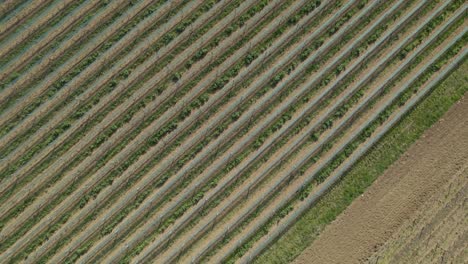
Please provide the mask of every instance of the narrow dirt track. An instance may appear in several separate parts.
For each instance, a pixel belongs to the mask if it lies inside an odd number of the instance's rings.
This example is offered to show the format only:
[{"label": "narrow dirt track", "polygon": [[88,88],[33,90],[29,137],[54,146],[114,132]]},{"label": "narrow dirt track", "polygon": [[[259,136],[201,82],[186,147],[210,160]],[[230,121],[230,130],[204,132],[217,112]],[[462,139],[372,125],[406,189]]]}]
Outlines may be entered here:
[{"label": "narrow dirt track", "polygon": [[367,259],[397,231],[402,224],[416,214],[417,210],[427,201],[456,175],[466,178],[466,173],[459,173],[465,170],[468,163],[468,98],[465,97],[451,108],[434,126],[427,130],[417,142],[396,162],[382,175],[375,182],[362,196],[357,199],[332,223],[326,228],[313,244],[302,253],[294,262],[298,264],[309,263],[361,263]]}]

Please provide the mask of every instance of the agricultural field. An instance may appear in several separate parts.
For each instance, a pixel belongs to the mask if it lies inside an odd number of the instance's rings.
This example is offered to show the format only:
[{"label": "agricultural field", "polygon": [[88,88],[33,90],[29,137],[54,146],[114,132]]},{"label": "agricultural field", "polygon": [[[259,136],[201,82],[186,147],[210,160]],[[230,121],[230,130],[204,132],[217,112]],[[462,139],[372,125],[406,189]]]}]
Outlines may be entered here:
[{"label": "agricultural field", "polygon": [[[468,181],[468,97],[464,96],[458,101],[413,144],[380,176],[331,223],[324,228],[310,246],[301,253],[294,261],[299,264],[304,263],[412,263],[466,263],[466,246],[468,242],[468,234],[466,202]],[[459,76],[458,70],[442,83],[443,88],[463,80],[468,85],[467,75]],[[415,120],[412,114],[401,121],[405,130],[414,130],[413,124],[407,124],[405,120]],[[359,164],[350,171],[351,175]]]},{"label": "agricultural field", "polygon": [[336,0],[107,0],[5,0],[0,3],[0,263],[251,263],[269,248],[325,194],[394,127],[454,71],[464,63],[467,56],[467,4],[461,0]]}]

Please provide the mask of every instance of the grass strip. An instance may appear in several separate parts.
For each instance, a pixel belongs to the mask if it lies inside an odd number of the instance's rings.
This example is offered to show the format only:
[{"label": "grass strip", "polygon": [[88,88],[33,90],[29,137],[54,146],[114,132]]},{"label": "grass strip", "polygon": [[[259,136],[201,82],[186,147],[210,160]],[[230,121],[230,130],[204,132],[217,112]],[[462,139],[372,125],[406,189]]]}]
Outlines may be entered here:
[{"label": "grass strip", "polygon": [[465,74],[468,70],[468,63],[465,63],[453,73],[446,80],[436,87],[432,93],[413,110],[377,144],[349,171],[343,179],[297,222],[274,244],[257,259],[254,263],[285,263],[292,260],[314,241],[327,224],[333,221],[353,200],[364,192],[368,186],[394,162],[421,136],[423,132],[434,124],[456,101],[460,100],[468,90],[468,78]]}]

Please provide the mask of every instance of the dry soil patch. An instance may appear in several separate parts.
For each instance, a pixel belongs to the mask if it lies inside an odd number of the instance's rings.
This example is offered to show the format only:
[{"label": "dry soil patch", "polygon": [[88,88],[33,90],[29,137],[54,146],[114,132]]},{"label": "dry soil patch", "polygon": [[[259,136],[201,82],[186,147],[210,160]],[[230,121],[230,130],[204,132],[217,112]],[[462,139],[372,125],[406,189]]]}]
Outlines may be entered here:
[{"label": "dry soil patch", "polygon": [[[373,183],[365,193],[354,201],[336,220],[327,227],[312,245],[308,248],[296,259],[294,263],[362,263],[367,259],[389,239],[407,221],[416,215],[419,209],[438,192],[443,191],[445,186],[451,182],[455,175],[466,176],[466,168],[468,161],[468,98],[464,98],[456,104],[432,127],[425,132],[422,136],[407,152]],[[467,182],[465,176],[463,182]]]}]

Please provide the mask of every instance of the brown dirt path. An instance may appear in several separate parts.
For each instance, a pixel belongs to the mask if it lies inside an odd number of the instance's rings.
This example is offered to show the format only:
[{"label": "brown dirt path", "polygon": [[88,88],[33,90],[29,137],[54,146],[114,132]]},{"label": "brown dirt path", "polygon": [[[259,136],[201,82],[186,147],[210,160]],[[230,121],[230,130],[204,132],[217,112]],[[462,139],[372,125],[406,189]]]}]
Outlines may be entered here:
[{"label": "brown dirt path", "polygon": [[448,184],[454,175],[466,175],[466,173],[459,173],[468,165],[468,98],[465,97],[451,108],[434,126],[427,130],[417,142],[396,162],[381,176],[374,183],[363,195],[355,200],[336,220],[327,227],[312,245],[308,248],[296,259],[294,263],[362,263],[368,258],[396,232],[402,224],[413,216],[423,204],[433,196],[436,191],[444,190],[440,187]]},{"label": "brown dirt path", "polygon": [[368,263],[463,263],[467,261],[468,231],[467,219],[468,213],[468,195],[468,163],[464,168],[450,178],[449,182],[420,208],[417,213],[407,220],[385,245],[369,259]]}]

